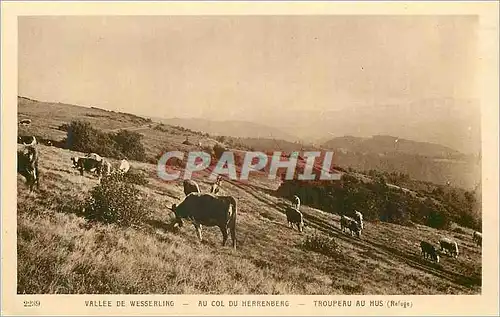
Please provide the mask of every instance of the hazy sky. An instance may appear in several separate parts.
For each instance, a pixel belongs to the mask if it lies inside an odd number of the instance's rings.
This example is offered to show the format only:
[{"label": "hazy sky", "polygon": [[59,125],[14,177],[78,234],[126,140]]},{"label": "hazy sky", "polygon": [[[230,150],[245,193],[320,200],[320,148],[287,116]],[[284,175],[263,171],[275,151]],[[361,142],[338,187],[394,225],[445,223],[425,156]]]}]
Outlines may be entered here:
[{"label": "hazy sky", "polygon": [[41,100],[88,105],[158,117],[200,117],[211,119],[261,120],[265,117],[308,119],[302,114],[304,110],[324,111],[360,107],[364,108],[389,103],[408,103],[430,98],[475,99],[476,43],[477,19],[473,17],[419,16],[394,17],[342,16],[205,16],[159,17],[19,17],[19,94]]}]

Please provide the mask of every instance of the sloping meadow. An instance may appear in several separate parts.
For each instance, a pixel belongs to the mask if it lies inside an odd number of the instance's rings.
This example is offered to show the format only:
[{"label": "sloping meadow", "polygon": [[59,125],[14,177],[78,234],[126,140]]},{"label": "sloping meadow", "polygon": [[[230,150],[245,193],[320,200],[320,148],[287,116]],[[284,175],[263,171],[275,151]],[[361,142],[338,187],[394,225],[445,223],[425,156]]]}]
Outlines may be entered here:
[{"label": "sloping meadow", "polygon": [[[277,185],[260,176],[245,183],[224,182],[220,194],[234,196],[238,201],[237,237],[238,245],[237,250],[221,246],[222,238],[218,228],[203,228],[204,243],[198,242],[193,226],[187,226],[176,232],[171,225],[172,213],[168,208],[173,203],[179,203],[184,196],[181,182],[163,182],[156,177],[154,164],[132,162],[132,168],[146,175],[147,184],[133,185],[145,201],[142,221],[136,224],[124,225],[89,220],[84,211],[85,203],[89,198],[91,189],[98,185],[97,178],[88,174],[81,176],[71,167],[70,158],[76,152],[40,145],[41,190],[33,194],[28,194],[23,178],[18,176],[18,293],[48,293],[94,294],[103,293],[151,294],[156,293],[199,294],[467,294],[480,292],[480,281],[466,278],[477,274],[481,269],[480,250],[469,242],[469,232],[455,235],[462,252],[458,259],[446,259],[439,265],[430,264],[420,258],[417,243],[422,234],[432,239],[451,232],[437,230],[426,227],[406,227],[383,223],[367,223],[361,241],[339,232],[338,216],[307,207],[302,208],[308,226],[303,234],[287,226],[282,207],[290,202],[272,195]],[[314,234],[325,243],[336,243],[337,253],[326,253],[308,247],[304,242]],[[201,177],[198,181],[203,192],[207,192],[211,182]],[[383,248],[389,241],[395,248]]]}]

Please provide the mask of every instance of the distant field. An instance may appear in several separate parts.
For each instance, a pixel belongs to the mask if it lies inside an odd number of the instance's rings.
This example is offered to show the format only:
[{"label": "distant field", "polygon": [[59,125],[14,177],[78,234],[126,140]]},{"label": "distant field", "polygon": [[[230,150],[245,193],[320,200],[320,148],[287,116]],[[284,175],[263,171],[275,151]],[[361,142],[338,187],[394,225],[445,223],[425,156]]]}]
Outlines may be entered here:
[{"label": "distant field", "polygon": [[[172,213],[166,208],[184,197],[181,182],[163,182],[156,175],[156,164],[131,161],[132,169],[143,171],[148,177],[149,185],[139,186],[143,200],[147,200],[146,218],[139,226],[127,227],[90,223],[81,214],[80,204],[88,197],[88,193],[97,183],[97,178],[86,174],[82,177],[71,167],[70,156],[82,154],[55,147],[40,145],[41,190],[29,195],[23,177],[18,176],[17,226],[18,293],[117,294],[394,294],[481,294],[481,248],[472,244],[472,230],[456,226],[454,231],[438,230],[418,225],[407,227],[381,222],[366,222],[361,240],[340,232],[339,216],[305,206],[301,207],[307,224],[304,233],[289,229],[282,207],[290,202],[273,195],[279,184],[258,174],[248,182],[224,181],[221,194],[234,196],[238,201],[239,212],[237,222],[238,248],[220,247],[222,239],[219,228],[203,228],[205,243],[198,242],[193,226],[188,225],[174,233],[170,224]],[[181,145],[187,136],[195,143],[198,139],[207,144],[214,144],[212,138],[167,126],[161,131],[136,118],[100,110],[52,104],[41,104],[21,100],[18,115],[33,118],[32,126],[22,133],[36,133],[47,137],[61,139],[66,135],[56,127],[77,118],[87,118],[99,129],[136,128],[144,135],[144,142],[149,156],[154,157],[162,148],[183,149],[196,146]],[[423,239],[436,243],[441,236],[453,237],[459,245],[461,255],[456,259],[442,256],[439,265],[424,259],[420,255],[419,241]],[[338,253],[329,256],[303,248],[301,244],[307,236],[314,234],[330,237],[337,243]],[[202,174],[198,181],[203,192],[209,191],[210,182]]]}]

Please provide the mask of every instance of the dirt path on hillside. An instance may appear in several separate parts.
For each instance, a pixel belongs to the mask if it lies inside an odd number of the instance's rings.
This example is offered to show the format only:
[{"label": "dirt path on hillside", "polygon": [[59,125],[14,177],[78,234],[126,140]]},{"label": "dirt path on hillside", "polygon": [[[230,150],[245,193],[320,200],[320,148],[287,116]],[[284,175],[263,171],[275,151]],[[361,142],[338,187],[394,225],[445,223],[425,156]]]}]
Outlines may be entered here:
[{"label": "dirt path on hillside", "polygon": [[117,132],[121,130],[134,131],[144,130],[149,129],[154,129],[155,125],[156,126],[158,125],[156,124],[149,123],[138,127],[131,127],[111,129],[104,130],[104,131],[109,133],[113,132]]}]

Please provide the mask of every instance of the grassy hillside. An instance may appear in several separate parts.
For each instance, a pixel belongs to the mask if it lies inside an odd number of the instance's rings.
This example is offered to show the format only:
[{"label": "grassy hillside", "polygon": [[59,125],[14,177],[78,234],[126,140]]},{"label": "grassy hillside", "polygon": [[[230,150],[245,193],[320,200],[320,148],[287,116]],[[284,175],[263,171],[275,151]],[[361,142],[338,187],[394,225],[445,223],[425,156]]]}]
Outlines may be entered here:
[{"label": "grassy hillside", "polygon": [[[156,161],[157,156],[170,148],[179,146],[186,150],[201,149],[196,145],[200,142],[205,146],[212,146],[217,142],[205,134],[198,133],[181,127],[169,126],[133,115],[89,107],[37,101],[22,97],[18,97],[18,119],[31,118],[32,124],[28,127],[19,126],[18,135],[35,135],[40,141],[50,140],[54,144],[58,144],[67,137],[66,126],[75,120],[87,122],[94,128],[107,133],[117,132],[121,129],[137,132],[143,136],[142,142],[146,151],[146,159],[152,162]],[[187,139],[191,140],[192,146],[180,144]]]},{"label": "grassy hillside", "polygon": [[[145,294],[158,293],[205,294],[477,294],[481,292],[481,248],[472,244],[472,230],[455,226],[450,230],[438,230],[419,225],[408,227],[377,221],[366,222],[361,240],[340,232],[338,209],[330,213],[306,206],[301,207],[307,226],[302,234],[287,227],[284,207],[291,202],[275,194],[281,183],[269,180],[262,174],[257,174],[247,182],[229,181],[223,183],[221,195],[233,195],[238,201],[237,237],[238,249],[220,247],[222,238],[218,228],[203,228],[204,244],[198,241],[193,227],[188,225],[176,232],[171,226],[172,212],[166,208],[184,197],[181,181],[164,182],[157,177],[155,163],[131,161],[132,170],[146,175],[148,184],[138,186],[141,200],[145,202],[144,219],[133,227],[90,221],[81,208],[89,197],[89,191],[99,183],[96,178],[87,174],[82,177],[71,167],[70,156],[82,154],[67,149],[40,145],[41,190],[29,195],[23,178],[18,176],[17,228],[18,238],[18,293],[114,293]],[[57,126],[84,117],[103,130],[119,127],[139,129],[148,155],[151,159],[163,149],[186,149],[198,146],[181,144],[187,137],[195,143],[198,139],[208,146],[216,142],[208,136],[169,126],[161,126],[123,115],[90,108],[71,108],[61,105],[29,102],[20,100],[19,116],[33,119],[32,126],[24,131],[52,138],[64,138]],[[460,256],[456,259],[443,256],[439,264],[431,263],[420,256],[419,243],[422,238],[435,243],[443,236],[453,237],[460,247]],[[200,173],[197,180],[203,192],[208,191],[210,184],[205,173]],[[305,242],[311,239],[325,243],[319,249]],[[53,114],[43,113],[42,108],[55,109]],[[110,116],[105,118],[87,114]]]}]

